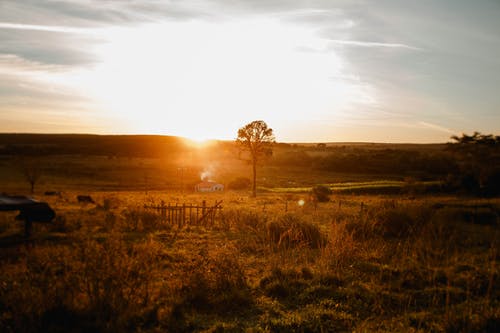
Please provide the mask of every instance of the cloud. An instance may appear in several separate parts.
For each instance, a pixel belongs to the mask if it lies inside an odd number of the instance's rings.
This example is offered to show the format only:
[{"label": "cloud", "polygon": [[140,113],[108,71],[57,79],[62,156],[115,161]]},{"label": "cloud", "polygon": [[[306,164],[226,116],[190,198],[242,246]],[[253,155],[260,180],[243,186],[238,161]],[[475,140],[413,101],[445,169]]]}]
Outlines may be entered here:
[{"label": "cloud", "polygon": [[51,32],[72,33],[79,34],[90,34],[94,31],[90,29],[61,26],[45,25],[21,24],[16,23],[0,22],[0,29],[24,30],[40,31]]},{"label": "cloud", "polygon": [[0,55],[15,55],[29,61],[54,65],[73,66],[80,66],[94,63],[97,59],[92,53],[93,46],[101,42],[101,38],[97,35],[86,33],[88,29],[72,28],[64,26],[50,26],[36,25],[14,24],[2,22],[0,25]]},{"label": "cloud", "polygon": [[0,21],[8,21],[14,23],[28,23],[36,25],[56,25],[63,26],[67,25],[83,27],[90,26],[128,25],[163,19],[187,19],[206,15],[207,9],[206,1],[158,1],[154,0],[128,1],[112,0],[114,1],[93,0],[54,1],[22,0],[7,1],[0,2]]},{"label": "cloud", "polygon": [[441,132],[452,134],[456,134],[457,132],[445,127],[435,124],[427,122],[421,121],[417,124],[423,127],[428,128]]},{"label": "cloud", "polygon": [[392,43],[376,42],[372,42],[352,40],[330,40],[331,43],[349,46],[363,47],[378,48],[401,48],[411,50],[421,50],[420,48],[405,44],[401,43]]}]

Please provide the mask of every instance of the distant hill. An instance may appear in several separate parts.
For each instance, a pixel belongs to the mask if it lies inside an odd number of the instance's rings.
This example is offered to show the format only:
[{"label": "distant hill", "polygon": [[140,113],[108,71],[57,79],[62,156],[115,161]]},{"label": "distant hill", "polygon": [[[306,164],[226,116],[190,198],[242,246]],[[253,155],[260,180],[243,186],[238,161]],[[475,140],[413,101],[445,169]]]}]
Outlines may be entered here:
[{"label": "distant hill", "polygon": [[172,153],[186,151],[188,147],[185,139],[179,137],[156,135],[102,135],[80,134],[0,134],[0,155],[94,155],[117,156],[156,157],[164,156],[166,152]]},{"label": "distant hill", "polygon": [[437,150],[442,150],[446,145],[446,143],[389,143],[367,142],[327,142],[323,143],[295,143],[291,144],[309,148],[318,147],[332,148],[347,147],[372,150],[377,149],[387,149],[410,150],[424,150],[428,151]]}]

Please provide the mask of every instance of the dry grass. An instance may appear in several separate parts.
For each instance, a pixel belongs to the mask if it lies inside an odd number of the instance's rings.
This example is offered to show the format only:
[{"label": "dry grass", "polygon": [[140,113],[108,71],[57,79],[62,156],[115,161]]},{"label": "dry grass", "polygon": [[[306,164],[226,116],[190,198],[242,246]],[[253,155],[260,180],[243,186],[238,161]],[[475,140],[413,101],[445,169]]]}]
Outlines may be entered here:
[{"label": "dry grass", "polygon": [[[70,331],[74,332],[93,331],[99,332],[218,331],[306,331],[310,332],[333,331],[496,331],[500,323],[500,290],[498,286],[498,226],[493,223],[473,223],[492,218],[485,212],[465,209],[433,208],[435,203],[457,202],[454,198],[428,198],[422,201],[399,198],[386,199],[373,196],[333,196],[329,203],[299,206],[300,194],[285,198],[281,195],[271,194],[254,199],[237,192],[202,196],[183,193],[103,192],[90,192],[97,204],[83,205],[76,202],[75,192],[64,192],[61,198],[46,197],[60,216],[54,225],[35,225],[33,241],[27,244],[22,241],[20,225],[11,223],[10,215],[0,220],[0,243],[3,247],[0,259],[0,328],[2,332]],[[143,205],[160,199],[173,203],[225,200],[223,213],[212,226],[168,226],[155,213],[142,209]]]}]

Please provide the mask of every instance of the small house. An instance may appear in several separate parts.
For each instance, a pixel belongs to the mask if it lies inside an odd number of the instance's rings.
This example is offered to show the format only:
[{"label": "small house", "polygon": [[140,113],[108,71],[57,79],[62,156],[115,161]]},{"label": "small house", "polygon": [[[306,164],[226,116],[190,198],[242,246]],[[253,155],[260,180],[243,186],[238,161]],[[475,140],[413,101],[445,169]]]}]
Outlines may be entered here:
[{"label": "small house", "polygon": [[224,185],[222,184],[211,181],[203,181],[195,186],[195,191],[198,192],[212,192],[223,191],[224,189]]}]

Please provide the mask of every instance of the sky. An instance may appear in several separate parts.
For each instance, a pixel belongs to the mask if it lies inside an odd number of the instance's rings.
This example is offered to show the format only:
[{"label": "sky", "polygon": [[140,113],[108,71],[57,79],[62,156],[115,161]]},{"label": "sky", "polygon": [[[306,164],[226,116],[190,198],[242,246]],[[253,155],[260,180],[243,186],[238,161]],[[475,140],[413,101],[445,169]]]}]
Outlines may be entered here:
[{"label": "sky", "polygon": [[500,0],[308,0],[141,0],[0,0],[0,132],[43,133],[151,134],[177,135],[196,140],[213,139],[235,139],[238,128],[254,120],[264,120],[274,131],[278,142],[447,142],[453,134],[478,132],[500,135]]}]

